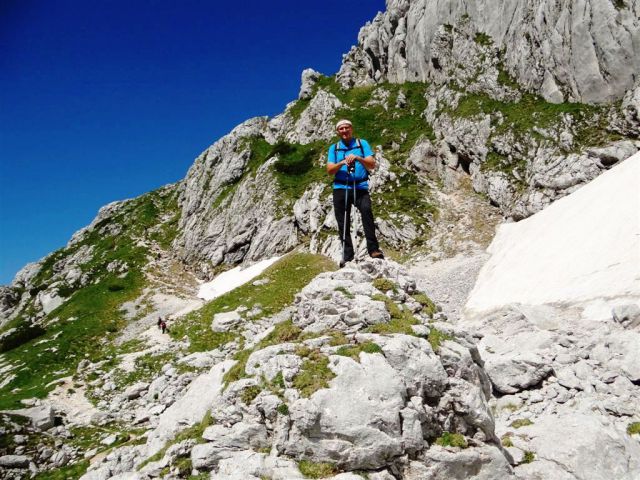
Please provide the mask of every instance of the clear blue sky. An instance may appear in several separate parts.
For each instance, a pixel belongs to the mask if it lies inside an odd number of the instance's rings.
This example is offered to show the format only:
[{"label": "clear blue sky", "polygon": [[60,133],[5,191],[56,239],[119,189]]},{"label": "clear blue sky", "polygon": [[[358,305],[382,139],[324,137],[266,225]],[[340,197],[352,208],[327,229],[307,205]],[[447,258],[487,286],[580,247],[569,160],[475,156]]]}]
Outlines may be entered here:
[{"label": "clear blue sky", "polygon": [[292,0],[219,2],[190,0],[136,0],[58,1],[4,0],[0,8],[0,284],[8,284],[21,267],[66,244],[72,233],[90,222],[102,205],[119,199],[130,198],[183,178],[191,163],[200,152],[239,123],[256,115],[275,115],[298,95],[301,71],[308,66],[329,75],[338,71],[342,57],[357,40],[358,29],[385,7],[383,0],[323,0],[319,2],[297,2]]}]

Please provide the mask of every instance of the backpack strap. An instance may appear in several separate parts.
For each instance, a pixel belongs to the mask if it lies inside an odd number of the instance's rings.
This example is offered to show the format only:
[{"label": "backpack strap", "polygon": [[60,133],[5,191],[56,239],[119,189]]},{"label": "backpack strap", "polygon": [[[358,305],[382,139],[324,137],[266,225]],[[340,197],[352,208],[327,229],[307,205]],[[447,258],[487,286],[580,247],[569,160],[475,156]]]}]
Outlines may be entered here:
[{"label": "backpack strap", "polygon": [[339,141],[335,144],[334,153],[334,163],[338,163],[337,160],[337,153],[339,149],[339,145],[340,143]]},{"label": "backpack strap", "polygon": [[361,151],[362,157],[363,158],[365,157],[364,150],[362,146],[361,142],[359,138],[356,138],[356,141],[357,145]]}]

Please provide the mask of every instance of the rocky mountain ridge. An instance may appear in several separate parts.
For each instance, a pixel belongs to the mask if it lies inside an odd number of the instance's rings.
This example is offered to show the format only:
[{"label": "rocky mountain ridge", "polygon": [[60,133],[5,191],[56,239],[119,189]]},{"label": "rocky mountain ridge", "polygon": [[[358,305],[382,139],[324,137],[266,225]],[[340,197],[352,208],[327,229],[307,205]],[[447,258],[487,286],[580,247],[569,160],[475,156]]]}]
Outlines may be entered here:
[{"label": "rocky mountain ridge", "polygon": [[[583,330],[539,334],[520,359],[502,332],[526,335],[546,313],[514,311],[476,322],[460,322],[462,293],[454,291],[471,273],[465,259],[486,246],[501,215],[516,220],[526,218],[599,176],[640,149],[640,89],[637,58],[638,2],[484,2],[388,1],[388,10],[364,27],[335,78],[306,69],[298,98],[276,117],[248,119],[199,155],[183,181],[134,199],[106,205],[90,225],[75,234],[64,248],[23,269],[1,293],[0,385],[3,428],[0,462],[8,479],[32,474],[93,478],[206,477],[226,479],[328,477],[343,479],[456,478],[544,478],[551,471],[560,478],[592,478],[600,467],[572,464],[571,444],[554,437],[560,455],[546,449],[553,422],[536,418],[579,404],[587,427],[579,434],[587,439],[606,429],[617,453],[611,456],[634,470],[637,381],[617,372],[615,357],[628,349],[627,332],[616,332],[616,347],[599,348]],[[389,255],[401,260],[424,258],[431,262],[461,254],[458,275],[440,286],[457,303],[441,313],[429,298],[440,290],[422,287],[400,264],[367,261],[336,273],[325,258],[299,253],[300,249],[338,258],[339,250],[323,158],[337,117],[351,117],[358,133],[376,147],[377,169],[370,183],[379,233]],[[256,281],[205,305],[194,297],[198,283],[235,264],[252,261],[296,251]],[[594,405],[617,417],[610,425],[588,415]],[[171,316],[169,336],[160,334],[155,325],[158,316]],[[595,41],[572,49],[586,34]],[[577,61],[596,51],[594,63]],[[510,11],[509,19],[487,12]],[[594,76],[594,69],[617,74]]]},{"label": "rocky mountain ridge", "polygon": [[554,103],[569,102],[594,103],[611,102],[619,99],[634,86],[640,66],[639,36],[640,18],[640,5],[637,1],[583,0],[576,2],[482,0],[464,1],[420,0],[387,0],[387,9],[360,31],[357,45],[346,55],[337,77],[341,85],[350,87],[387,80],[394,83],[414,81],[445,83],[451,74],[440,54],[442,32],[468,21],[481,41],[492,43],[500,50],[504,68],[525,89],[539,94],[546,100]]}]

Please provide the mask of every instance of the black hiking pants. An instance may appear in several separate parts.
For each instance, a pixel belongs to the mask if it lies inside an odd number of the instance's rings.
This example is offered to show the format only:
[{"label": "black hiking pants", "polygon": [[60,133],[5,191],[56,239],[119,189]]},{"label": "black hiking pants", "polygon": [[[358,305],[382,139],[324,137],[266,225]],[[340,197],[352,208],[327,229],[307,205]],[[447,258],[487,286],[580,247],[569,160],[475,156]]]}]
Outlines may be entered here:
[{"label": "black hiking pants", "polygon": [[[351,208],[354,203],[354,189],[333,189],[333,198],[334,210],[339,230],[341,243],[342,242],[345,226],[346,228],[346,237],[344,247],[344,261],[352,261],[354,257],[354,250],[350,230],[350,226]],[[371,201],[368,191],[363,189],[356,189],[355,198],[355,206],[360,212],[369,254],[379,250],[379,245],[375,233],[375,224],[371,206]],[[345,195],[347,195],[346,212],[346,226],[344,224],[345,216]]]}]

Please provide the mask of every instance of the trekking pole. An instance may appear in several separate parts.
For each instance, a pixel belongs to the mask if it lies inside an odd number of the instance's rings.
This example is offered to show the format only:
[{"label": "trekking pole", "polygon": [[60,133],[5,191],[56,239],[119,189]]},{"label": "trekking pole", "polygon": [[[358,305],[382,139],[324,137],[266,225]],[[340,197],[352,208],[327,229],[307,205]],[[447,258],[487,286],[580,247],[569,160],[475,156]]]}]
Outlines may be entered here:
[{"label": "trekking pole", "polygon": [[[344,266],[346,263],[345,251],[346,245],[347,216],[348,194],[348,188],[346,188],[345,191],[345,199],[344,212],[343,227],[342,250],[342,259],[341,266]],[[349,177],[349,173],[347,170],[347,174]],[[347,187],[348,187],[348,180],[347,182]]]},{"label": "trekking pole", "polygon": [[[356,264],[358,263],[358,237],[357,230],[355,227],[354,229],[356,241],[354,248],[354,256]],[[353,183],[353,204],[357,209],[356,196],[356,181],[355,176],[354,174]],[[355,222],[354,220],[354,224],[355,226]]]}]

